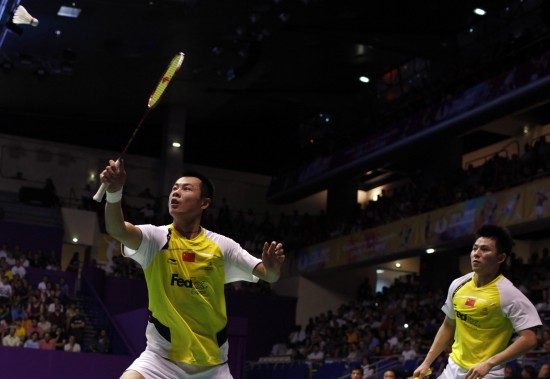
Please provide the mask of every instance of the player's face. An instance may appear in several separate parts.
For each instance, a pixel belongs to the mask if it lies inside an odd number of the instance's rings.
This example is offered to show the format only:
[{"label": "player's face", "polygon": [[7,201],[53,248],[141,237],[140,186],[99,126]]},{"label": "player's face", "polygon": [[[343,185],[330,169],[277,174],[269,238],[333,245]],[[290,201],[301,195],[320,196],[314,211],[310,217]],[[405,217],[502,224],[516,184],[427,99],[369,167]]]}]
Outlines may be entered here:
[{"label": "player's face", "polygon": [[351,374],[351,379],[360,379],[362,378],[361,371],[359,370],[353,370]]},{"label": "player's face", "polygon": [[200,214],[205,207],[206,201],[201,195],[201,183],[200,179],[193,177],[181,177],[173,185],[169,198],[169,210],[171,215],[179,213],[187,213],[189,214],[196,213]]},{"label": "player's face", "polygon": [[489,273],[499,268],[500,262],[501,264],[507,255],[497,253],[496,243],[493,238],[479,237],[474,244],[470,255],[471,259],[472,270],[477,273]]},{"label": "player's face", "polygon": [[395,379],[395,373],[392,371],[386,371],[384,374],[383,379]]}]

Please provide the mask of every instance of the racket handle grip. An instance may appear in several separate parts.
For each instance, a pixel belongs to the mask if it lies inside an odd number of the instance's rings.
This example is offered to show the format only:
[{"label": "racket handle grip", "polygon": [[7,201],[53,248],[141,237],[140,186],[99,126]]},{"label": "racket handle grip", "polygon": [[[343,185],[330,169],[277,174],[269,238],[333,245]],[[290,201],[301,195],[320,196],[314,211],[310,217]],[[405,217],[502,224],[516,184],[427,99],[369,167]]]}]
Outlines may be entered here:
[{"label": "racket handle grip", "polygon": [[[93,197],[93,199],[97,202],[101,202],[106,192],[108,184],[103,182]],[[115,163],[118,168],[120,164],[118,158],[117,161]]]},{"label": "racket handle grip", "polygon": [[105,194],[107,188],[107,184],[106,183],[102,183],[101,185],[94,196],[93,195],[93,199],[97,202],[101,202]]}]

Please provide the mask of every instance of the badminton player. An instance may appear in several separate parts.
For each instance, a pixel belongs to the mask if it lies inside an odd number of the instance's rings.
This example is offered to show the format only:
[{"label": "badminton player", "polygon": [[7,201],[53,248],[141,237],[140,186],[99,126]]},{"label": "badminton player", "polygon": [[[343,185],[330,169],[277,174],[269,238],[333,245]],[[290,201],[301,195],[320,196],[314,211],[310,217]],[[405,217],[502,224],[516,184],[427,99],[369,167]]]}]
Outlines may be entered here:
[{"label": "badminton player", "polygon": [[[454,280],[449,287],[446,301],[442,308],[445,317],[423,362],[414,372],[413,377],[423,379],[427,374],[430,366],[446,347],[452,345],[452,349],[446,366],[439,378],[446,379],[485,379],[504,378],[504,369],[507,362],[519,357],[537,345],[536,328],[542,325],[540,317],[536,309],[527,297],[512,284],[501,272],[501,268],[510,254],[514,243],[508,231],[496,225],[484,225],[478,230],[470,255],[472,272]],[[515,332],[515,338],[510,341]]]},{"label": "badminton player", "polygon": [[170,225],[157,226],[149,225],[134,225],[124,220],[121,201],[126,175],[123,160],[118,167],[112,159],[100,175],[101,182],[107,184],[105,215],[106,231],[123,245],[122,253],[140,264],[143,269],[148,288],[149,308],[149,319],[146,329],[147,346],[145,350],[128,368],[122,375],[121,379],[222,379],[232,378],[228,365],[227,319],[223,284],[240,280],[255,282],[261,279],[273,283],[278,280],[285,257],[282,243],[274,242],[264,244],[261,259],[252,256],[233,240],[204,228],[200,225],[202,213],[211,205],[215,189],[210,180],[199,172],[187,172],[175,181],[169,196],[168,207],[173,220]]}]

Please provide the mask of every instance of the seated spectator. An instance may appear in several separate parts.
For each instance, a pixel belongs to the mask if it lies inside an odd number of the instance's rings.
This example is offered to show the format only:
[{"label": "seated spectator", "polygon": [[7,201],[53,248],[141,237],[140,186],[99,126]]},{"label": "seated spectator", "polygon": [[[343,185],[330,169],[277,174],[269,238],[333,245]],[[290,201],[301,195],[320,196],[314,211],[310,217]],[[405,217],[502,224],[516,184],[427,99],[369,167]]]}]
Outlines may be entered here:
[{"label": "seated spectator", "polygon": [[351,373],[350,378],[353,379],[363,379],[364,372],[362,367],[360,366],[355,366],[351,369]]},{"label": "seated spectator", "polygon": [[79,352],[81,351],[81,347],[79,343],[77,342],[75,336],[70,334],[68,342],[64,345],[64,351],[71,352]]},{"label": "seated spectator", "polygon": [[71,318],[69,322],[69,327],[68,331],[69,335],[71,335],[75,337],[76,342],[80,343],[82,342],[86,324],[83,316],[81,315],[80,308],[75,307],[75,313]]},{"label": "seated spectator", "polygon": [[537,374],[536,370],[535,370],[534,366],[530,365],[524,365],[521,371],[521,378],[524,379],[532,379],[536,378]]},{"label": "seated spectator", "polygon": [[140,209],[141,218],[143,221],[143,223],[148,223],[146,224],[152,223],[155,213],[151,205],[152,204],[147,203],[145,206]]},{"label": "seated spectator", "polygon": [[26,270],[21,259],[17,259],[14,266],[11,269],[12,273],[14,277],[17,275],[21,278],[25,278],[26,274]]},{"label": "seated spectator", "polygon": [[3,242],[0,248],[0,258],[5,258],[6,260],[8,256],[11,255],[11,251],[9,249],[7,244]]},{"label": "seated spectator", "polygon": [[45,332],[43,337],[39,342],[39,348],[45,350],[55,350],[56,348],[56,343],[55,339],[52,338],[50,333],[49,332]]},{"label": "seated spectator", "polygon": [[106,329],[102,328],[99,332],[96,339],[95,346],[95,351],[99,353],[110,353],[111,346],[110,343],[110,339]]},{"label": "seated spectator", "polygon": [[72,317],[76,314],[76,310],[77,306],[76,303],[72,302],[67,306],[65,310],[65,314],[67,321],[66,329],[68,330],[70,326],[70,321]]},{"label": "seated spectator", "polygon": [[53,340],[54,339],[56,343],[56,350],[64,350],[65,345],[67,342],[67,336],[63,329],[64,328],[58,327],[57,326],[51,334]]},{"label": "seated spectator", "polygon": [[403,344],[403,349],[400,358],[402,362],[404,362],[408,360],[413,360],[417,358],[417,353],[411,345],[411,344],[410,340],[405,340]]},{"label": "seated spectator", "polygon": [[363,375],[362,379],[368,379],[374,376],[374,369],[372,365],[370,364],[369,357],[365,355],[362,360],[361,365],[361,366],[363,370]]},{"label": "seated spectator", "polygon": [[42,255],[42,250],[38,250],[33,253],[30,257],[29,266],[33,268],[44,268],[46,267],[46,263],[44,258]]},{"label": "seated spectator", "polygon": [[47,283],[51,283],[49,276],[50,275],[44,275],[42,279],[37,285],[37,289],[40,291],[45,291],[47,288]]},{"label": "seated spectator", "polygon": [[301,325],[295,325],[294,329],[291,333],[289,337],[289,347],[296,347],[301,345],[305,339],[306,338],[306,334]]},{"label": "seated spectator", "polygon": [[324,353],[319,344],[315,343],[312,347],[311,351],[307,354],[306,358],[306,362],[309,366],[313,368],[317,368],[323,363],[324,359]]},{"label": "seated spectator", "polygon": [[348,353],[346,357],[346,361],[349,362],[361,362],[362,358],[362,355],[360,351],[359,351],[356,343],[352,343],[348,344]]},{"label": "seated spectator", "polygon": [[383,375],[383,379],[396,379],[396,374],[394,370],[388,369],[390,370],[386,370]]},{"label": "seated spectator", "polygon": [[15,336],[17,336],[21,341],[22,344],[24,340],[25,340],[27,335],[26,333],[26,329],[22,324],[22,320],[20,319],[16,319],[12,325],[14,326],[15,330]]},{"label": "seated spectator", "polygon": [[40,315],[44,313],[45,308],[43,302],[34,294],[30,296],[28,306],[27,304],[26,314],[27,312],[29,318],[38,320]]},{"label": "seated spectator", "polygon": [[26,312],[23,308],[23,304],[19,303],[13,303],[11,311],[11,319],[14,320],[22,320],[24,317],[25,319]]},{"label": "seated spectator", "polygon": [[36,329],[37,321],[38,320],[30,319],[26,313],[24,317],[21,321],[21,326],[26,329],[26,334],[25,339],[31,336],[29,330],[33,331],[35,327]]},{"label": "seated spectator", "polygon": [[55,330],[57,327],[65,329],[67,325],[67,321],[66,316],[63,310],[61,303],[57,302],[55,305],[54,311],[49,313],[48,316],[48,320],[51,324],[52,326],[52,330]]},{"label": "seated spectator", "polygon": [[19,297],[20,300],[22,304],[25,304],[28,300],[30,295],[29,286],[26,280],[27,279],[25,279],[18,278],[13,280],[12,285],[13,291],[13,295]]},{"label": "seated spectator", "polygon": [[42,330],[41,336],[42,335],[47,332],[49,333],[51,331],[52,325],[50,321],[46,318],[45,314],[41,314],[37,323],[37,326],[38,330]]},{"label": "seated spectator", "polygon": [[38,332],[34,331],[35,332],[32,332],[29,338],[24,342],[23,347],[26,348],[40,349],[39,342],[39,337]]},{"label": "seated spectator", "polygon": [[15,335],[16,329],[13,325],[9,329],[9,333],[5,336],[4,336],[2,340],[2,345],[4,346],[15,347],[19,347],[23,344],[22,343],[21,339],[17,336]]},{"label": "seated spectator", "polygon": [[2,276],[2,277],[0,285],[0,304],[9,304],[11,301],[13,290],[8,278],[6,276]]},{"label": "seated spectator", "polygon": [[7,330],[9,326],[12,322],[11,315],[11,313],[8,306],[3,304],[0,304],[0,331],[4,332],[5,331]]},{"label": "seated spectator", "polygon": [[542,348],[543,354],[540,355],[536,361],[534,365],[536,371],[540,373],[540,371],[544,365],[550,365],[550,338],[545,339],[547,340],[542,341]]},{"label": "seated spectator", "polygon": [[67,283],[65,278],[63,277],[59,277],[58,281],[61,293],[60,299],[62,304],[66,304],[64,303],[72,299],[70,292],[69,284]]},{"label": "seated spectator", "polygon": [[56,252],[53,250],[51,250],[49,255],[46,260],[46,266],[45,268],[49,270],[61,270],[61,265],[58,257]]}]

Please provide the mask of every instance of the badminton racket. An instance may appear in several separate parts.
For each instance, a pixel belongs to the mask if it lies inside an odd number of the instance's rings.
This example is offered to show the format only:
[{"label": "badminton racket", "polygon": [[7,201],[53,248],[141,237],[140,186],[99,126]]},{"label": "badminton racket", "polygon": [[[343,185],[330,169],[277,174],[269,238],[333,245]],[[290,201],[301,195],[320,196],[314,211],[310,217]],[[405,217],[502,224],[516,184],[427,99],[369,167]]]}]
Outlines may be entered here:
[{"label": "badminton racket", "polygon": [[[132,142],[142,126],[144,121],[151,110],[154,109],[162,97],[175,74],[179,71],[184,59],[184,53],[180,52],[172,59],[166,70],[154,90],[151,94],[148,101],[147,109],[133,133],[126,146],[117,160],[116,165],[118,166],[121,159],[123,158]],[[102,183],[100,187],[93,197],[96,202],[101,202],[106,191],[107,187],[107,183]]]}]

